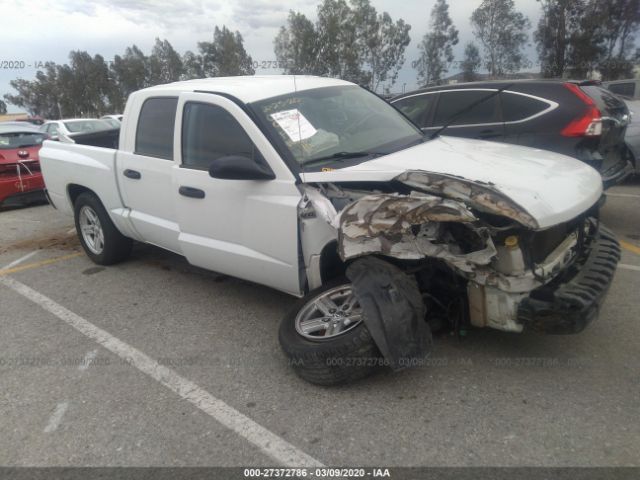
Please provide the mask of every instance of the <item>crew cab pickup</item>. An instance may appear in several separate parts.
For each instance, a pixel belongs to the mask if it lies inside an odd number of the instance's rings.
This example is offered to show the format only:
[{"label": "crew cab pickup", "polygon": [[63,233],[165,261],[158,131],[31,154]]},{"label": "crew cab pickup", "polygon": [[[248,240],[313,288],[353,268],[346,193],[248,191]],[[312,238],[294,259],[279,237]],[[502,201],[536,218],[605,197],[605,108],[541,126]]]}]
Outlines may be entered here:
[{"label": "crew cab pickup", "polygon": [[[306,76],[253,76],[196,80],[162,85],[135,92],[128,99],[120,132],[76,138],[74,144],[46,141],[40,156],[48,194],[55,207],[73,215],[82,247],[94,262],[108,266],[127,258],[133,240],[152,244],[184,256],[193,265],[263,284],[302,298],[281,323],[278,340],[299,376],[318,384],[342,383],[364,377],[384,365],[397,369],[416,364],[429,353],[433,330],[444,328],[489,327],[514,333],[529,329],[550,333],[578,333],[596,316],[614,275],[620,252],[616,237],[597,220],[603,192],[600,174],[580,161],[551,152],[500,143],[443,136],[429,138],[391,106],[372,93],[346,81]],[[117,137],[120,148],[108,148]]]}]

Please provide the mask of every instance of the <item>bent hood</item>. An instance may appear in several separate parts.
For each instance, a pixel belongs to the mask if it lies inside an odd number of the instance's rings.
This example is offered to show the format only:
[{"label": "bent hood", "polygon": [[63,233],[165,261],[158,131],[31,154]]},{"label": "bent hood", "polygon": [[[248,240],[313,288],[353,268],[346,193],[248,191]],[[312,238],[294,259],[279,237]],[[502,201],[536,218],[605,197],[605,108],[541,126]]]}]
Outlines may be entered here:
[{"label": "bent hood", "polygon": [[397,178],[415,188],[430,190],[431,175],[420,176],[420,172],[441,176],[451,177],[481,186],[486,186],[511,200],[535,220],[538,229],[545,228],[571,220],[592,207],[602,195],[602,181],[599,173],[584,163],[570,157],[543,150],[500,143],[452,137],[440,137],[419,145],[353,166],[324,172],[309,172],[302,175],[304,183],[331,182],[371,182],[390,181]]}]

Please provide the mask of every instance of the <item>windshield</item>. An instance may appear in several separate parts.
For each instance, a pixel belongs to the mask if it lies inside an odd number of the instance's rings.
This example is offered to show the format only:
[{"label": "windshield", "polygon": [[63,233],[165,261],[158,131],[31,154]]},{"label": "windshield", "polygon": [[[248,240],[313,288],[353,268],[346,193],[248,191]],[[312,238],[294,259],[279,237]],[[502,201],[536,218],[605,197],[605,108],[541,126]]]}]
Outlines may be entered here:
[{"label": "windshield", "polygon": [[75,121],[63,122],[68,131],[72,133],[78,133],[80,132],[85,133],[103,130],[112,129],[112,125],[104,120],[84,120],[80,121]]},{"label": "windshield", "polygon": [[4,133],[0,134],[0,149],[11,149],[28,147],[33,146],[39,146],[46,139],[46,135],[36,132],[13,132],[11,133]]},{"label": "windshield", "polygon": [[[340,86],[306,90],[257,102],[251,105],[273,133],[283,140],[292,157],[301,165],[314,163],[325,164],[334,164],[343,163],[345,158],[358,158],[359,161],[400,150],[423,139],[423,134],[391,105],[375,95],[357,86]],[[347,165],[330,165],[336,167]]]}]

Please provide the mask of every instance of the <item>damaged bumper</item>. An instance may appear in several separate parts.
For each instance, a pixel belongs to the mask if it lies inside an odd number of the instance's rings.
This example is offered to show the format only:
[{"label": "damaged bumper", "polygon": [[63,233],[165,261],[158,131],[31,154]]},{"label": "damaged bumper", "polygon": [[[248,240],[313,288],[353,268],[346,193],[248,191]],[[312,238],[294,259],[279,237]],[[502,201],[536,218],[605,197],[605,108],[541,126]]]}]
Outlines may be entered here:
[{"label": "damaged bumper", "polygon": [[552,283],[536,289],[520,301],[517,312],[518,321],[526,327],[540,332],[552,334],[570,334],[580,332],[593,320],[597,317],[599,310],[612,281],[620,255],[620,247],[613,233],[609,230],[601,226],[590,247],[590,251],[578,260],[577,271],[571,278],[558,278]]}]

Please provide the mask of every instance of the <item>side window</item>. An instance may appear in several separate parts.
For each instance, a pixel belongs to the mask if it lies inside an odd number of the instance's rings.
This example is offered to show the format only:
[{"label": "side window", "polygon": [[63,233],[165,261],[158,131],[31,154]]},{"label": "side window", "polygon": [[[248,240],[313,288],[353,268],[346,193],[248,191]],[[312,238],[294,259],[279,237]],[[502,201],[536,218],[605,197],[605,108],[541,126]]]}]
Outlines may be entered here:
[{"label": "side window", "polygon": [[137,126],[135,145],[135,153],[137,154],[155,157],[168,160],[173,160],[173,141],[177,103],[177,98],[173,97],[163,97],[161,98],[151,98],[146,100],[142,106]]},{"label": "side window", "polygon": [[48,125],[48,129],[47,130],[49,134],[49,135],[53,136],[58,135],[58,125],[54,123],[52,123]]},{"label": "side window", "polygon": [[185,105],[183,114],[182,137],[182,165],[190,168],[207,170],[213,160],[225,156],[243,156],[248,157],[260,163],[265,162],[244,129],[228,111],[221,107],[213,105],[193,102]]},{"label": "side window", "polygon": [[477,102],[482,101],[459,116],[451,125],[465,125],[491,123],[499,121],[498,114],[498,95],[490,96],[495,92],[487,91],[469,91],[462,90],[453,92],[445,92],[440,94],[435,115],[433,122],[433,126],[442,126],[452,117]]},{"label": "side window", "polygon": [[506,122],[512,122],[526,119],[543,111],[549,107],[548,103],[526,96],[511,93],[503,92],[501,96],[503,119]]},{"label": "side window", "polygon": [[426,116],[435,96],[436,95],[431,94],[427,95],[420,95],[404,98],[392,103],[392,104],[420,127],[426,127]]},{"label": "side window", "polygon": [[607,87],[612,92],[618,95],[628,96],[626,97],[634,98],[635,90],[635,83],[633,82],[624,83],[612,84]]}]

